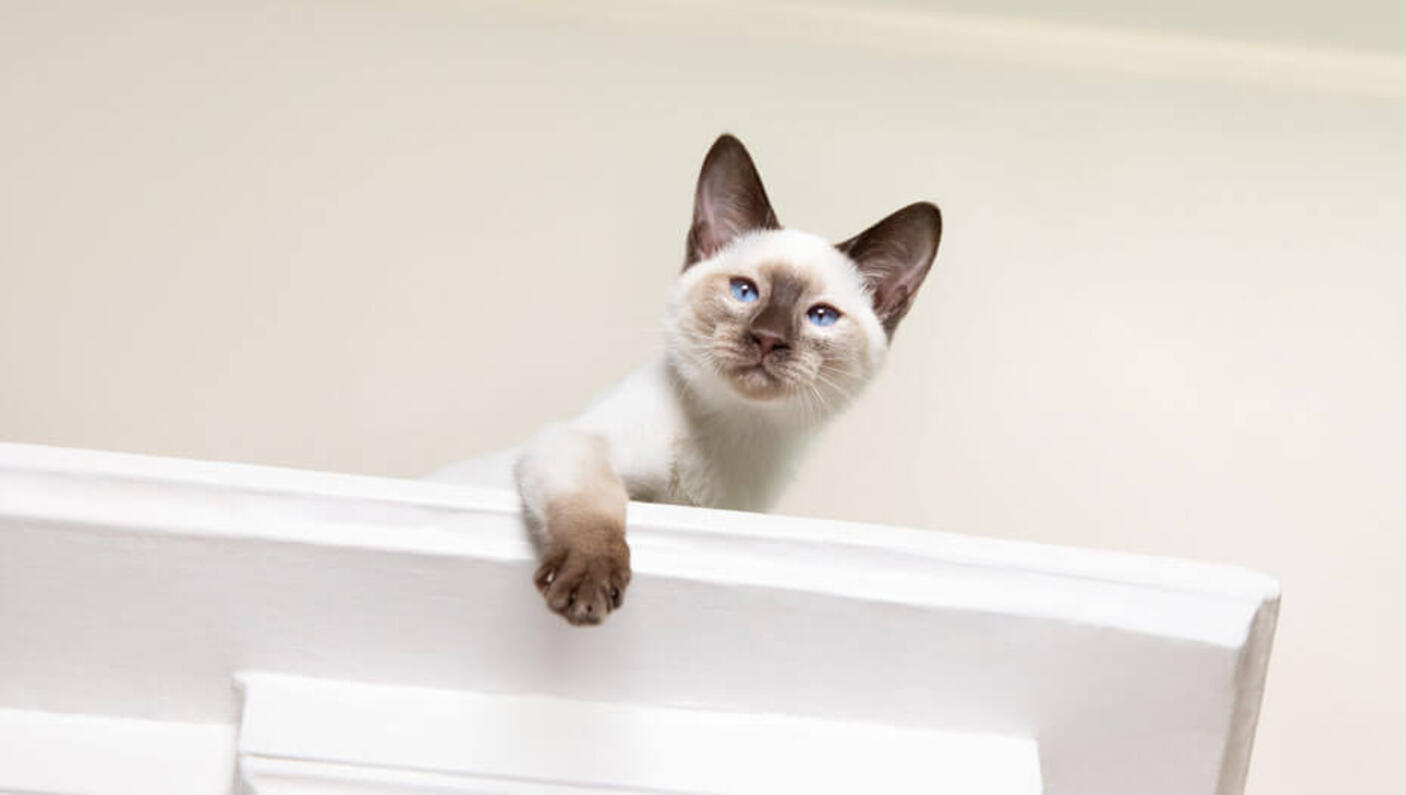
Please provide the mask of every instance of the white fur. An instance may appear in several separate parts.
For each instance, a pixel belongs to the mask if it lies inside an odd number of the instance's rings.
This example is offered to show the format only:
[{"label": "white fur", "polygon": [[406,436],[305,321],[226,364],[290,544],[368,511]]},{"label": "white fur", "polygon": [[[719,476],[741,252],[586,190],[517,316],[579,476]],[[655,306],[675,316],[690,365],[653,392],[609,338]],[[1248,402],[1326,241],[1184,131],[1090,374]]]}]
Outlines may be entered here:
[{"label": "white fur", "polygon": [[[522,449],[450,465],[429,476],[435,480],[503,486],[517,485],[529,514],[541,517],[550,494],[568,492],[586,476],[602,448],[632,499],[759,511],[774,504],[798,457],[823,422],[879,369],[887,349],[887,338],[872,308],[864,281],[854,262],[821,237],[791,230],[769,230],[741,235],[716,255],[687,269],[676,282],[665,317],[669,349],[660,359],[632,374],[575,418],[541,429]],[[820,412],[786,398],[758,402],[744,397],[692,350],[676,324],[685,308],[680,305],[691,288],[713,273],[753,277],[760,265],[782,262],[817,275],[827,292],[815,300],[832,305],[843,314],[840,322],[857,324],[867,342],[856,364],[854,389],[833,396]],[[805,330],[807,334],[839,333],[839,325]]]}]

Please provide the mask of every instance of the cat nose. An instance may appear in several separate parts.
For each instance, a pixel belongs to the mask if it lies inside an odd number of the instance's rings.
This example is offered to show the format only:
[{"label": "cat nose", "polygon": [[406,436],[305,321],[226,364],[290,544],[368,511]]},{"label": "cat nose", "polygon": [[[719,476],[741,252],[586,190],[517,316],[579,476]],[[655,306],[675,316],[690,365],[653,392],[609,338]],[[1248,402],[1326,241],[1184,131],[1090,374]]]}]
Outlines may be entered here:
[{"label": "cat nose", "polygon": [[774,350],[784,350],[788,348],[785,338],[773,331],[762,328],[755,328],[750,331],[750,340],[759,346],[762,357]]}]

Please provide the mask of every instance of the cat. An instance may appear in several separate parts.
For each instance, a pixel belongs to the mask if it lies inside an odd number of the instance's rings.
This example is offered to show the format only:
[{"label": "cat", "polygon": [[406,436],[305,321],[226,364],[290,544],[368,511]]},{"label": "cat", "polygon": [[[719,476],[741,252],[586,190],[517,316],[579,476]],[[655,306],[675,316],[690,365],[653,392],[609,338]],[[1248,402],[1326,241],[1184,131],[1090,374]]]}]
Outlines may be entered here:
[{"label": "cat", "polygon": [[683,270],[670,292],[665,315],[666,350],[658,360],[633,374],[576,418],[541,429],[522,449],[449,466],[430,477],[440,480],[516,486],[542,556],[534,580],[550,608],[575,625],[597,624],[621,604],[632,573],[624,529],[628,499],[760,511],[773,504],[800,454],[824,421],[845,406],[880,368],[894,333],[933,263],[942,232],[938,207],[923,201],[900,209],[849,240],[835,245],[818,236],[781,228],[750,155],[739,139],[724,133],[707,152],[697,183]]}]

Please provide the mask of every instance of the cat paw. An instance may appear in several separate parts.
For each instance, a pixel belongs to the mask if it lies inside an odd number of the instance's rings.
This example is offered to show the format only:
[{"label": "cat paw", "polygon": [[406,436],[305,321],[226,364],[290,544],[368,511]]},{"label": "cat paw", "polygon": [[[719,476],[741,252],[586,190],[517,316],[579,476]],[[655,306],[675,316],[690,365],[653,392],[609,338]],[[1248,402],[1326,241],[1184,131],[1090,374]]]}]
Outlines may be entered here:
[{"label": "cat paw", "polygon": [[534,580],[549,608],[574,625],[598,625],[608,614],[622,605],[624,593],[631,577],[629,548],[623,537],[555,544],[549,549],[535,575]]}]

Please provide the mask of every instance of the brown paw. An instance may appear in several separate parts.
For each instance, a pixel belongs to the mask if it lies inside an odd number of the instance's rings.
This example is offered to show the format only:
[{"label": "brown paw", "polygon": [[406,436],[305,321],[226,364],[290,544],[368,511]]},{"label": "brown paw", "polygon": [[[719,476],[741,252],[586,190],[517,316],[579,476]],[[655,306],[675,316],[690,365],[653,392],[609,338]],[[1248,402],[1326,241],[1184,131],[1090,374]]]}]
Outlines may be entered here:
[{"label": "brown paw", "polygon": [[534,577],[535,582],[550,608],[574,625],[591,625],[600,623],[611,611],[620,607],[631,576],[629,548],[622,537],[555,544],[546,554]]}]

